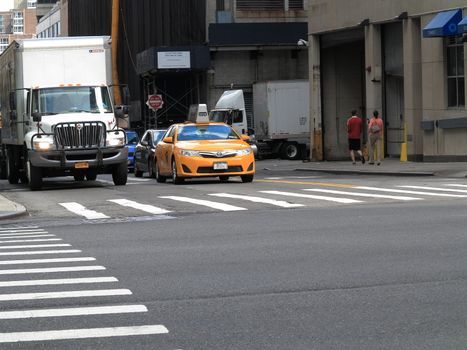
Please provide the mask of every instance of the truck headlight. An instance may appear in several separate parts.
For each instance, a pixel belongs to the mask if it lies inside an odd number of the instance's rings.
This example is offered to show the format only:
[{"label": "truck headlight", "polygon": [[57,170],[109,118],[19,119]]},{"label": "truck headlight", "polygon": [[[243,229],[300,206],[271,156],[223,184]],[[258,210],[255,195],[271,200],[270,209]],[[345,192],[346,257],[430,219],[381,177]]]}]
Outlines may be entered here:
[{"label": "truck headlight", "polygon": [[42,137],[40,138],[35,138],[33,141],[33,146],[35,150],[39,150],[44,151],[52,149],[54,145],[53,140],[53,138]]},{"label": "truck headlight", "polygon": [[180,152],[182,156],[186,156],[191,157],[199,156],[199,151],[187,150],[181,150]]},{"label": "truck headlight", "polygon": [[252,152],[251,148],[247,148],[247,149],[238,150],[237,152],[237,156],[243,156],[251,154]]},{"label": "truck headlight", "polygon": [[124,135],[120,135],[120,134],[118,135],[113,135],[113,137],[107,139],[107,145],[113,147],[123,147],[125,144],[125,139]]}]

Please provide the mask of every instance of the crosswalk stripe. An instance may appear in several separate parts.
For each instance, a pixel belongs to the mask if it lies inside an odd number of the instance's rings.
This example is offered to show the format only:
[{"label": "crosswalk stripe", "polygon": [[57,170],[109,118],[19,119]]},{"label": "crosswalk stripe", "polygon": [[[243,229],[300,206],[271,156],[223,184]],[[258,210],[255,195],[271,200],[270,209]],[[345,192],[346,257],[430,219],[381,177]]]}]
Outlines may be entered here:
[{"label": "crosswalk stripe", "polygon": [[467,190],[456,189],[444,188],[435,187],[423,186],[404,185],[399,186],[397,187],[404,188],[408,188],[425,190],[440,191],[452,192],[461,193],[467,193]]},{"label": "crosswalk stripe", "polygon": [[42,234],[46,234],[49,232],[45,231],[35,231],[33,232],[16,232],[2,233],[1,232],[0,237],[9,236],[30,236]]},{"label": "crosswalk stripe", "polygon": [[289,203],[285,201],[275,200],[261,197],[251,196],[240,195],[236,194],[222,193],[214,193],[208,195],[213,196],[227,198],[240,199],[253,202],[269,204],[281,207],[288,208],[302,207],[305,205],[299,204]]},{"label": "crosswalk stripe", "polygon": [[73,266],[71,267],[63,267],[45,268],[23,269],[16,269],[0,270],[0,275],[24,274],[47,273],[71,272],[84,271],[92,271],[105,270],[106,268],[102,266]]},{"label": "crosswalk stripe", "polygon": [[451,197],[464,198],[467,196],[463,195],[445,194],[440,193],[436,193],[419,191],[404,190],[398,189],[392,189],[376,187],[362,186],[356,186],[355,189],[368,190],[385,192],[402,193],[408,194],[425,195],[430,196]]},{"label": "crosswalk stripe", "polygon": [[10,260],[0,261],[0,265],[6,265],[27,264],[38,264],[47,263],[68,262],[76,262],[91,261],[95,261],[96,259],[92,257],[79,257],[75,258],[66,258],[44,259],[28,259],[14,260]]},{"label": "crosswalk stripe", "polygon": [[160,196],[160,198],[171,199],[177,201],[186,202],[199,205],[208,207],[224,211],[235,211],[248,210],[245,208],[239,207],[223,203],[211,201],[195,199],[193,198],[177,196]]},{"label": "crosswalk stripe", "polygon": [[41,229],[37,226],[23,226],[21,227],[4,227],[0,228],[0,231],[9,230],[20,230],[37,229]]},{"label": "crosswalk stripe", "polygon": [[145,178],[128,178],[128,181],[143,182],[148,182],[152,180],[153,179]]},{"label": "crosswalk stripe", "polygon": [[149,213],[156,215],[169,213],[170,211],[157,207],[151,205],[143,204],[133,201],[125,199],[112,199],[114,200],[109,200],[107,201],[112,202],[118,204],[122,206],[129,207],[143,211]]},{"label": "crosswalk stripe", "polygon": [[467,188],[467,184],[445,184],[445,186],[452,186],[456,187]]},{"label": "crosswalk stripe", "polygon": [[92,290],[70,291],[52,292],[30,293],[1,294],[0,295],[0,301],[8,301],[29,300],[52,299],[74,298],[87,297],[109,296],[130,295],[133,293],[127,289],[109,289],[107,290]]},{"label": "crosswalk stripe", "polygon": [[27,228],[21,229],[13,228],[15,229],[9,228],[0,228],[0,232],[5,233],[5,232],[12,233],[29,232],[44,232],[44,230],[39,228]]},{"label": "crosswalk stripe", "polygon": [[38,244],[34,245],[20,245],[4,246],[0,246],[0,249],[13,249],[32,248],[37,248],[56,247],[69,247],[72,245],[70,244]]},{"label": "crosswalk stripe", "polygon": [[0,312],[0,319],[6,320],[11,319],[23,319],[36,318],[53,317],[76,316],[101,315],[108,314],[138,313],[149,311],[145,305],[114,305],[112,306],[86,307],[68,308],[44,309],[39,309],[16,311],[10,311]]},{"label": "crosswalk stripe", "polygon": [[161,325],[147,325],[143,326],[118,327],[104,328],[75,329],[63,330],[44,331],[30,332],[0,333],[0,343],[25,342],[36,341],[55,340],[78,339],[92,338],[115,337],[145,335],[165,334],[169,332],[165,326]]},{"label": "crosswalk stripe", "polygon": [[363,201],[345,198],[339,198],[323,196],[297,193],[290,192],[276,191],[260,191],[261,193],[265,193],[277,195],[288,196],[292,197],[305,198],[321,200],[336,202],[345,204],[360,203]]},{"label": "crosswalk stripe", "polygon": [[81,278],[76,278],[54,279],[26,280],[6,281],[0,282],[0,287],[13,287],[34,286],[57,285],[82,284],[107,283],[118,282],[118,279],[114,277],[83,277]]},{"label": "crosswalk stripe", "polygon": [[0,245],[2,243],[19,243],[38,242],[43,242],[58,241],[62,241],[62,239],[58,238],[51,238],[47,239],[30,239],[18,240],[14,240],[0,241]]},{"label": "crosswalk stripe", "polygon": [[421,198],[412,197],[400,196],[385,195],[377,194],[363,193],[355,192],[339,191],[335,190],[319,189],[304,189],[305,191],[309,191],[326,193],[343,195],[356,196],[375,198],[382,198],[399,200],[408,201],[417,200],[421,200]]},{"label": "crosswalk stripe", "polygon": [[0,234],[0,239],[13,239],[24,238],[28,238],[47,237],[54,237],[57,235],[51,234],[43,234],[45,235],[38,234],[30,235],[26,235],[20,234],[22,235],[14,234],[13,235],[9,235],[1,236]]},{"label": "crosswalk stripe", "polygon": [[80,204],[75,202],[68,202],[66,203],[58,203],[62,206],[68,210],[78,215],[83,216],[88,219],[105,219],[110,217],[102,213],[92,210],[86,208]]},{"label": "crosswalk stripe", "polygon": [[53,250],[33,251],[26,251],[6,252],[0,252],[0,256],[7,256],[26,255],[38,255],[59,254],[64,254],[79,253],[83,252],[81,250],[71,249],[69,250]]}]

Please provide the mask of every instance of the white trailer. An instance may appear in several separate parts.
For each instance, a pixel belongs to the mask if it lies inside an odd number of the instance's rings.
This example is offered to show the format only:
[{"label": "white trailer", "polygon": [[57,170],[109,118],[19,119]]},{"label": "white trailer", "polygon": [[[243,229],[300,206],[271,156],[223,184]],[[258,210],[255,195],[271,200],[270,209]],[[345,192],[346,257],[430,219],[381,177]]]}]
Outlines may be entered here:
[{"label": "white trailer", "polygon": [[255,136],[258,143],[259,150],[259,154],[271,152],[273,154],[278,154],[281,158],[288,159],[298,159],[304,156],[309,143],[310,132],[309,125],[309,82],[306,80],[285,80],[283,81],[272,81],[260,82],[253,85],[253,103]]},{"label": "white trailer", "polygon": [[126,108],[114,105],[111,84],[112,80],[110,36],[100,37],[69,37],[38,39],[26,39],[13,42],[0,56],[0,109],[3,125],[1,137],[2,149],[6,154],[6,176],[10,183],[27,182],[32,190],[41,189],[43,177],[71,175],[77,180],[94,180],[99,173],[111,173],[115,185],[125,185],[127,180],[127,153],[124,130],[118,128],[117,118],[123,118]]}]

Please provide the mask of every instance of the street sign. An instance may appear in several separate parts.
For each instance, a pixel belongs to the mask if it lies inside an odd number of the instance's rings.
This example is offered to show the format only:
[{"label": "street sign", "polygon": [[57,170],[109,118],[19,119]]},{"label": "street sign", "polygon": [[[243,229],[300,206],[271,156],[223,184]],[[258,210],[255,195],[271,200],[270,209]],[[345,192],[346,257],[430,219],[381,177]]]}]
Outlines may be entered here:
[{"label": "street sign", "polygon": [[155,110],[161,109],[164,103],[164,102],[162,98],[162,95],[158,94],[154,95],[148,95],[148,99],[146,103],[150,109]]}]

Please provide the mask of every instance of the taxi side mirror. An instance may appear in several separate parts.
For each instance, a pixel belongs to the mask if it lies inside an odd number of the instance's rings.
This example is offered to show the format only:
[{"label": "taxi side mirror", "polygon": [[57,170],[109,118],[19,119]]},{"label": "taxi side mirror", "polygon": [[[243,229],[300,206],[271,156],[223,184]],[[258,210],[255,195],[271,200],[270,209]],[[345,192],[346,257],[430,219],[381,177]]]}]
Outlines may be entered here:
[{"label": "taxi side mirror", "polygon": [[164,137],[163,142],[166,143],[173,143],[173,137]]},{"label": "taxi side mirror", "polygon": [[242,134],[241,137],[242,140],[245,141],[249,141],[250,139],[250,137],[248,135],[244,134]]}]

